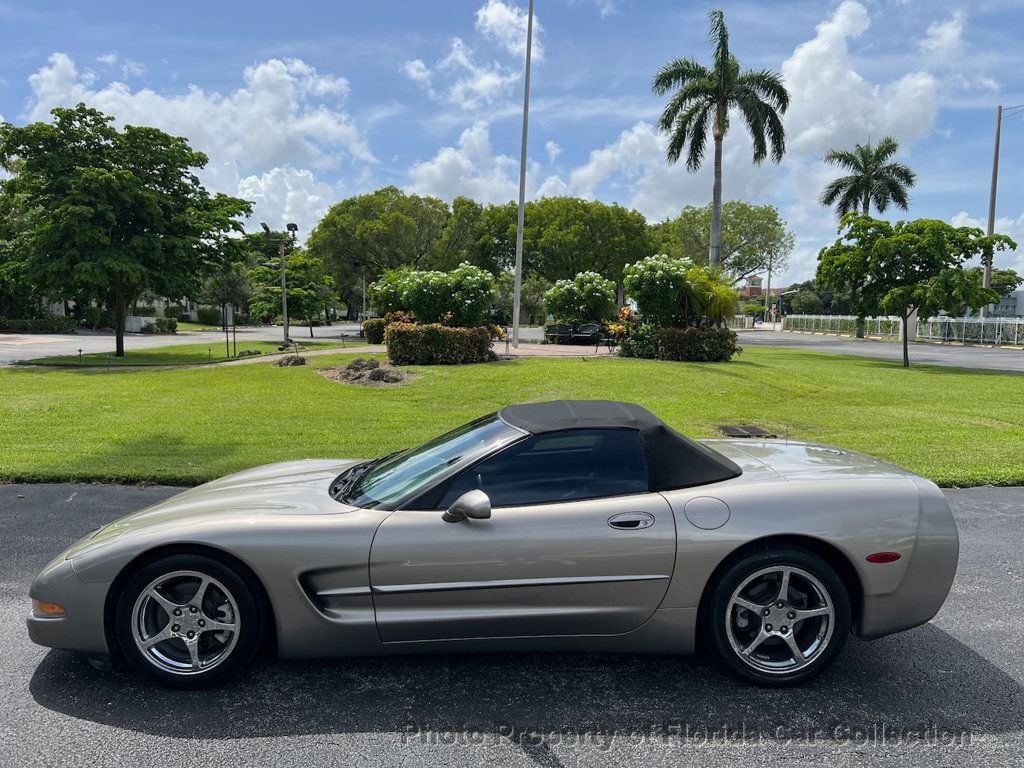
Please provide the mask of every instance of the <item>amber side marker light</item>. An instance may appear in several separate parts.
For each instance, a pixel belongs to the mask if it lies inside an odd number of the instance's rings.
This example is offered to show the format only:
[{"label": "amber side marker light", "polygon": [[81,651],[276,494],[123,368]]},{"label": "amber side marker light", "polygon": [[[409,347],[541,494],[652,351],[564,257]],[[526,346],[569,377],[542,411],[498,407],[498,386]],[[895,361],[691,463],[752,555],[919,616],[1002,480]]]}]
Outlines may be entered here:
[{"label": "amber side marker light", "polygon": [[865,558],[868,562],[876,564],[882,564],[894,562],[901,559],[901,554],[898,552],[878,552],[869,555]]},{"label": "amber side marker light", "polygon": [[51,618],[55,618],[64,616],[66,612],[62,606],[53,603],[32,599],[33,608],[33,612],[40,616]]}]

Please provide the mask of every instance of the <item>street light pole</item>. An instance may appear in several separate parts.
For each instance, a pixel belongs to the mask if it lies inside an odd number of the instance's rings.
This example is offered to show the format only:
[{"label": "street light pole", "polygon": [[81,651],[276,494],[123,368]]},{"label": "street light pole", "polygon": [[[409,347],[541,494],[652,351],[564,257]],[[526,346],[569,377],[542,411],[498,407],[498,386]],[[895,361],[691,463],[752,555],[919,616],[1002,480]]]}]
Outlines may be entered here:
[{"label": "street light pole", "polygon": [[[1004,118],[1018,114],[1024,111],[1024,104],[1005,108],[1001,105],[997,105],[997,115],[994,142],[993,160],[990,191],[990,197],[986,232],[989,237],[994,233],[996,214],[996,205],[1001,134],[1001,126]],[[990,260],[983,265],[983,287],[991,288],[992,264]],[[990,313],[991,306],[987,305],[981,308],[980,315],[986,318]]]},{"label": "street light pole", "polygon": [[[991,236],[994,231],[996,208],[996,202],[1001,131],[1001,126],[1003,114],[1003,106],[998,104],[994,144],[993,162],[990,191],[990,196],[987,225],[987,235]],[[991,285],[992,267],[991,260],[986,260],[983,266],[983,287],[987,289]],[[981,308],[981,316],[986,318],[989,314],[989,304]]]},{"label": "street light pole", "polygon": [[517,227],[514,283],[512,345],[517,348],[519,343],[520,306],[522,279],[523,246],[525,214],[525,195],[529,104],[531,69],[533,20],[534,16],[534,0],[529,0],[524,87],[524,100],[522,128]]},{"label": "street light pole", "polygon": [[[283,339],[284,345],[290,344],[289,331],[289,322],[287,302],[286,259],[286,243],[283,238],[279,244],[279,255],[280,277],[282,310],[283,332]],[[296,224],[292,223],[288,223],[285,228],[294,242],[298,228]],[[271,235],[271,231],[269,227],[266,223],[261,222],[261,226],[267,235]]]}]

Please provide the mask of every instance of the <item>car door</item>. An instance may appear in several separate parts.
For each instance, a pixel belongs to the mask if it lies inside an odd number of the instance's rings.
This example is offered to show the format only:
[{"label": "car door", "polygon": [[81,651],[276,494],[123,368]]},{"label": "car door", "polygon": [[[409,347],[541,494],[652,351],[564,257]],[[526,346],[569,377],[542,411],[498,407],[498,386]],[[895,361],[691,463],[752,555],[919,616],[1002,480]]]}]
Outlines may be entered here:
[{"label": "car door", "polygon": [[[563,635],[604,635],[628,632],[645,622],[662,602],[674,566],[676,536],[672,511],[660,493],[649,493],[639,435],[633,430],[573,430],[532,436],[471,467],[454,479],[435,509],[405,509],[394,512],[380,525],[371,547],[370,576],[378,629],[384,642]],[[479,488],[492,497],[491,518],[444,522],[440,512],[462,493]]]}]

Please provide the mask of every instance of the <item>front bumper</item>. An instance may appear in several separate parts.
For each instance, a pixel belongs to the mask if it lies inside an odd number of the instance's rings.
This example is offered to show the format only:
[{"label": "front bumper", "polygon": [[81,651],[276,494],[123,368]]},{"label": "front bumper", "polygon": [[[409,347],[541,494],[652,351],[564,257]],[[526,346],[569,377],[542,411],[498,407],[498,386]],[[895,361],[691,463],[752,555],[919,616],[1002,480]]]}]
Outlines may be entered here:
[{"label": "front bumper", "polygon": [[72,562],[62,554],[43,569],[34,581],[30,590],[30,598],[57,604],[65,608],[66,613],[61,617],[41,616],[31,611],[26,621],[30,639],[35,643],[47,647],[71,650],[94,654],[109,654],[104,624],[104,609],[109,583],[85,583],[76,575]]}]

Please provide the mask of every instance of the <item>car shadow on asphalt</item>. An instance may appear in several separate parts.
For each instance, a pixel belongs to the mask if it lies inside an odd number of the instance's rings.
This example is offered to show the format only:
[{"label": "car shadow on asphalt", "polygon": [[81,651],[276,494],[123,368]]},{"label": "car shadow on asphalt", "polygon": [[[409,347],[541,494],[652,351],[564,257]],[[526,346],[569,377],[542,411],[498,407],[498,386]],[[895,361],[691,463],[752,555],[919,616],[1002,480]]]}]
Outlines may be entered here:
[{"label": "car shadow on asphalt", "polygon": [[414,739],[439,734],[508,738],[538,762],[544,762],[544,740],[580,734],[654,738],[687,732],[743,733],[743,739],[798,739],[837,740],[875,728],[967,735],[1018,730],[1024,703],[1024,689],[1015,679],[933,624],[870,643],[852,639],[834,667],[810,685],[794,689],[760,689],[736,680],[708,659],[614,654],[516,654],[380,657],[322,661],[263,661],[236,683],[217,689],[187,692],[161,688],[128,671],[97,672],[76,654],[51,650],[30,679],[31,694],[41,706],[76,718],[153,735],[177,738],[214,739],[342,733],[403,733]]}]

